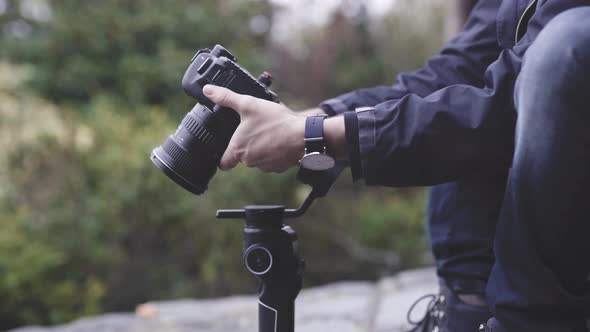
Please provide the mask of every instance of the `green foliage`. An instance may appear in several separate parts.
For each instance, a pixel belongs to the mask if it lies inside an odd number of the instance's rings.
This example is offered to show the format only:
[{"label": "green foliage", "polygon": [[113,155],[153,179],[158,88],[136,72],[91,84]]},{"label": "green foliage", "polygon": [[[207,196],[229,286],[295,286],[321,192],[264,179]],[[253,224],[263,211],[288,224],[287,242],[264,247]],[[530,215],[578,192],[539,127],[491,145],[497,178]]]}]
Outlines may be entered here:
[{"label": "green foliage", "polygon": [[85,103],[97,95],[105,94],[130,104],[129,111],[137,111],[132,107],[144,104],[163,104],[179,114],[185,112],[188,102],[180,87],[180,78],[193,54],[199,49],[217,44],[231,45],[232,50],[248,68],[256,69],[263,60],[260,56],[266,36],[253,34],[248,29],[250,17],[256,14],[269,14],[270,6],[264,1],[255,1],[177,0],[173,1],[117,0],[98,1],[54,0],[49,2],[53,18],[45,23],[23,17],[19,10],[19,1],[10,1],[8,14],[0,16],[5,26],[15,22],[27,25],[32,30],[29,38],[17,38],[9,33],[1,34],[0,42],[3,46],[0,55],[16,62],[34,63],[36,74],[32,86],[43,95],[56,102]]},{"label": "green foliage", "polygon": [[398,268],[402,269],[413,266],[424,252],[426,244],[422,236],[424,229],[425,212],[423,208],[426,202],[426,196],[422,190],[407,190],[387,195],[366,195],[363,199],[357,212],[358,219],[363,221],[352,226],[359,236],[361,242],[368,246],[385,250],[393,250],[401,259]]},{"label": "green foliage", "polygon": [[375,40],[379,41],[376,50],[376,55],[392,73],[397,73],[422,67],[426,57],[438,51],[445,39],[443,26],[445,17],[441,14],[445,12],[444,2],[432,2],[424,1],[411,1],[399,2],[396,10],[379,22],[374,35]]},{"label": "green foliage", "polygon": [[[271,195],[281,201],[292,202],[292,176],[261,177],[254,171],[241,168],[232,173],[220,174],[206,197],[196,198],[174,184],[147,161],[150,150],[174,129],[175,124],[158,108],[144,108],[139,115],[131,116],[110,100],[99,98],[88,105],[88,115],[81,116],[69,111],[63,112],[67,119],[57,121],[61,130],[19,144],[9,151],[4,162],[11,171],[3,183],[13,189],[1,197],[3,235],[0,239],[0,271],[7,271],[0,283],[0,294],[6,292],[1,321],[18,311],[15,321],[48,323],[62,321],[103,310],[129,310],[139,303],[152,299],[185,296],[211,296],[249,290],[253,285],[251,281],[242,282],[234,276],[243,275],[239,253],[241,249],[241,226],[232,222],[223,223],[214,219],[214,208],[239,206],[251,202],[263,202]],[[44,110],[26,110],[25,120],[10,128],[13,135],[31,129],[28,120]],[[36,303],[30,310],[19,310],[28,303]]]}]

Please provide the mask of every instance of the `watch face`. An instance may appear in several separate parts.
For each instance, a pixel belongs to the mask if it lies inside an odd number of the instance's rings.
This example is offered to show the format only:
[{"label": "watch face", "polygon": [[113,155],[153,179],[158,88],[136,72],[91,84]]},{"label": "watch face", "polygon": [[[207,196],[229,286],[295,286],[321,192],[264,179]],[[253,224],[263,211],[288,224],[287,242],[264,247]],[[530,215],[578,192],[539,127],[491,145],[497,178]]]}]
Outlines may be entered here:
[{"label": "watch face", "polygon": [[312,170],[318,171],[330,169],[330,168],[334,167],[335,163],[334,159],[331,156],[317,152],[313,152],[313,153],[305,155],[301,160],[301,166],[307,169]]}]

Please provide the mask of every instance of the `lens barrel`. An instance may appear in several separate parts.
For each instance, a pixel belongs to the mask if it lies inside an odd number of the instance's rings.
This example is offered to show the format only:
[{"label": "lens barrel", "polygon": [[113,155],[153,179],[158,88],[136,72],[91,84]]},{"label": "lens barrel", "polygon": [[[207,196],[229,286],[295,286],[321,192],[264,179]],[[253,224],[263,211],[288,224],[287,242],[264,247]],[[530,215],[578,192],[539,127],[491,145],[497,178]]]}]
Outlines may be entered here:
[{"label": "lens barrel", "polygon": [[174,134],[170,135],[163,144],[152,151],[151,160],[158,168],[179,185],[193,193],[199,195],[206,191],[210,180],[215,175],[221,156],[225,150],[233,132],[239,123],[239,116],[234,111],[227,109],[218,109],[214,112],[200,104],[196,104],[194,108],[187,114]]}]

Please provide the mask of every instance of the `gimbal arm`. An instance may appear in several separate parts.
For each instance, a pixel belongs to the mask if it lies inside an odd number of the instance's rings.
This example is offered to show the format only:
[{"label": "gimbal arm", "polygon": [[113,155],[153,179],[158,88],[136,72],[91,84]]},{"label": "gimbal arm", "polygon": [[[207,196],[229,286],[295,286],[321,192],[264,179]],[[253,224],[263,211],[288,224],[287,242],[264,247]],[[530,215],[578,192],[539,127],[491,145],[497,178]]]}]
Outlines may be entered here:
[{"label": "gimbal arm", "polygon": [[[303,216],[316,198],[324,197],[327,193],[340,174],[347,165],[345,162],[337,162],[335,166],[332,169],[324,171],[313,171],[300,168],[297,174],[297,180],[312,187],[312,190],[299,207],[295,209],[285,209],[284,218],[292,219]],[[246,218],[246,209],[223,209],[216,212],[216,217],[222,219],[242,219]]]}]

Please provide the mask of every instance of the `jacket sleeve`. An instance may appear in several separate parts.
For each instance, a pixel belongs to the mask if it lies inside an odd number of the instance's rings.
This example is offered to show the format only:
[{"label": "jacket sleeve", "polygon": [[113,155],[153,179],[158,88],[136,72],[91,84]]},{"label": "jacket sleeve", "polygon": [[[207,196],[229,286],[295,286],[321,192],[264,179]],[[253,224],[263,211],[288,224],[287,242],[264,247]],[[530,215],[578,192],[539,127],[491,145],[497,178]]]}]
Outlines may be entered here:
[{"label": "jacket sleeve", "polygon": [[424,97],[444,87],[455,84],[463,84],[483,87],[485,69],[497,58],[500,52],[496,36],[496,16],[501,0],[480,0],[472,11],[463,31],[454,38],[448,41],[440,53],[428,60],[423,68],[412,72],[400,74],[394,86],[380,86],[356,90],[325,101],[319,105],[328,115],[335,115],[361,107],[374,106],[382,102],[389,100],[399,99],[410,93]]},{"label": "jacket sleeve", "polygon": [[358,131],[361,173],[367,184],[399,186],[416,185],[430,185],[455,180],[461,176],[488,167],[509,167],[512,158],[516,113],[513,101],[514,83],[521,68],[523,56],[542,28],[557,14],[571,8],[588,4],[588,0],[542,1],[529,23],[525,37],[512,49],[505,49],[485,72],[485,85],[481,87],[463,84],[450,85],[425,97],[415,94],[409,94],[398,100],[389,101],[379,104],[371,110],[354,113],[358,121],[357,127],[346,126],[347,131]]}]

